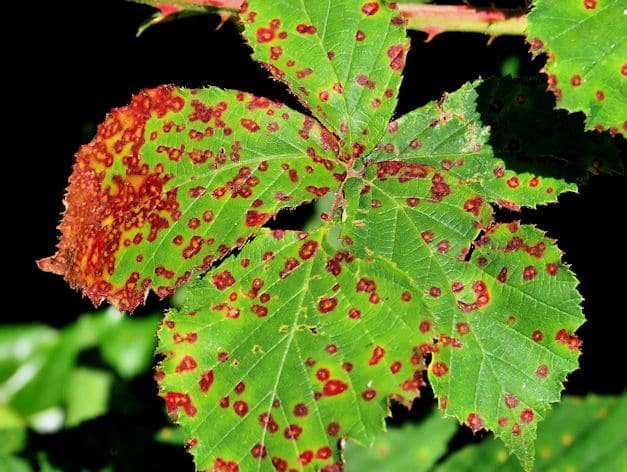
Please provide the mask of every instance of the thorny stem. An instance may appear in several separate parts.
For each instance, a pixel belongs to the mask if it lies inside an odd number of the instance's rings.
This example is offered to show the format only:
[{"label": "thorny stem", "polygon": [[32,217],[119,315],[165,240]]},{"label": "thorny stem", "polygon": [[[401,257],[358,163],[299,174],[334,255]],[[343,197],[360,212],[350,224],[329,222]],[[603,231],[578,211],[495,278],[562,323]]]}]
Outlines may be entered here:
[{"label": "thorny stem", "polygon": [[[470,32],[481,33],[494,37],[502,35],[525,35],[527,27],[527,18],[524,9],[479,8],[465,5],[427,5],[407,3],[402,3],[397,6],[407,20],[409,29],[425,32],[428,36],[425,41],[429,41],[439,34],[446,32]],[[153,5],[161,11],[161,19],[186,8],[212,8],[217,10],[225,20],[239,10],[242,4],[242,0],[172,0],[168,1],[156,0],[134,0],[143,3]]]},{"label": "thorny stem", "polygon": [[425,32],[428,36],[426,41],[429,41],[442,32],[469,32],[482,33],[493,37],[503,35],[525,35],[527,27],[527,18],[524,10],[514,9],[479,8],[463,5],[435,5],[399,4],[399,8],[407,20],[409,29]]}]

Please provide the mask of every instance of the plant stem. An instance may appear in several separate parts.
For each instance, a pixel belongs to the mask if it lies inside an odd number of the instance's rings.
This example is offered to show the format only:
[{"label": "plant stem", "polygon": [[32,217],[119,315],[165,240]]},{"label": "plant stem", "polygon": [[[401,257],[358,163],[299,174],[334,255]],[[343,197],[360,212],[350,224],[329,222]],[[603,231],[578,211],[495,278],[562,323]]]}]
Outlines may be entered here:
[{"label": "plant stem", "polygon": [[[439,34],[446,32],[467,32],[482,33],[493,37],[501,35],[525,35],[527,27],[527,18],[524,10],[518,9],[479,8],[463,5],[429,5],[406,3],[399,3],[398,7],[408,23],[408,29],[425,32],[428,36],[425,41],[429,41]],[[217,9],[225,19],[240,9],[242,4],[242,0],[173,0],[169,1],[153,0],[134,0],[143,3],[149,4],[159,9],[164,17],[187,8],[192,8],[196,9],[205,7]]]},{"label": "plant stem", "polygon": [[527,18],[524,10],[514,9],[479,8],[463,5],[437,5],[399,4],[399,8],[408,23],[408,29],[425,32],[428,36],[425,41],[429,41],[439,34],[445,32],[467,32],[482,33],[493,37],[501,35],[525,35],[527,27]]}]

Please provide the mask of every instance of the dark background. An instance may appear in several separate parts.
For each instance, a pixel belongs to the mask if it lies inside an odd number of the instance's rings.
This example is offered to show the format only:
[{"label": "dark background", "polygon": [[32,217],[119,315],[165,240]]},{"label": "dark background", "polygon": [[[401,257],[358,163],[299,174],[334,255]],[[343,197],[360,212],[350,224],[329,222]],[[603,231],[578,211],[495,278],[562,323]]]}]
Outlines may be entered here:
[{"label": "dark background", "polygon": [[[110,108],[125,105],[138,90],[167,82],[190,87],[210,85],[246,90],[298,106],[281,85],[270,80],[265,72],[251,61],[232,23],[216,31],[217,19],[210,17],[197,17],[148,29],[140,38],[135,37],[137,26],[153,12],[150,8],[117,0],[91,0],[44,7],[22,12],[11,20],[19,22],[20,32],[5,41],[9,57],[17,65],[6,74],[19,82],[3,91],[9,103],[16,100],[17,132],[26,134],[17,144],[14,154],[2,156],[24,166],[21,174],[11,179],[19,205],[11,205],[5,227],[14,226],[19,230],[11,234],[10,259],[19,258],[8,268],[12,275],[16,267],[15,290],[7,296],[11,307],[3,311],[2,323],[42,322],[62,327],[93,307],[78,293],[71,290],[60,277],[38,272],[34,260],[53,254],[62,198],[77,147],[90,139],[90,133]],[[625,177],[594,177],[579,193],[560,197],[561,204],[524,214],[522,219],[535,222],[557,240],[580,279],[588,323],[579,331],[585,350],[581,360],[582,369],[570,376],[566,393],[620,393],[627,384],[621,362],[624,357],[625,278],[621,273],[625,266],[625,236],[615,225],[624,221]],[[31,436],[28,450],[46,449],[53,463],[67,470],[114,465],[116,470],[192,470],[190,458],[179,448],[152,443],[153,432],[167,423],[151,377],[147,375],[131,383],[116,382],[110,415],[54,436]],[[414,33],[398,110],[401,114],[455,89],[468,80],[500,74],[501,61],[513,55],[521,58],[521,75],[537,75],[543,61],[531,61],[522,37],[501,37],[488,46],[483,35],[445,34],[426,44],[422,33]],[[429,394],[424,402],[418,401],[410,415],[398,408],[395,422],[422,415],[429,406]],[[470,439],[469,434],[461,433],[454,442],[457,446]],[[160,306],[154,299],[136,317]]]}]

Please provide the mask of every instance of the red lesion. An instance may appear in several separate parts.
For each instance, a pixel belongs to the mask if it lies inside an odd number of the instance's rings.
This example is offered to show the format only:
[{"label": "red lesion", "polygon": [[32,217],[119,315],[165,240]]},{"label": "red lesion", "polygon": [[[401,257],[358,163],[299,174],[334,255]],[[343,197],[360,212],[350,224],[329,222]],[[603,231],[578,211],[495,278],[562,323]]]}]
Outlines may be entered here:
[{"label": "red lesion", "polygon": [[169,392],[164,397],[168,413],[173,414],[180,408],[183,409],[187,416],[191,417],[196,416],[197,410],[192,401],[189,395],[185,393],[175,392]]}]

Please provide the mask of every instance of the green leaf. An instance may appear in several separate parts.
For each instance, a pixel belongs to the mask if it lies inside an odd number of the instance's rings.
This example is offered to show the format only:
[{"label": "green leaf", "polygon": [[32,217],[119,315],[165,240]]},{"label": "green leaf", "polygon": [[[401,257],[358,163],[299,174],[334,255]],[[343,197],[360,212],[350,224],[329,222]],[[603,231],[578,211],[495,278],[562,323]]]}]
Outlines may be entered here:
[{"label": "green leaf", "polygon": [[[627,397],[624,393],[621,397],[605,397],[594,395],[589,395],[583,399],[572,397],[566,397],[559,406],[549,413],[545,422],[539,426],[538,433],[536,461],[535,471],[603,470],[612,471],[624,470],[627,465],[627,435],[624,425],[627,418]],[[521,471],[520,466],[507,452],[499,442],[486,440],[480,444],[469,446],[454,454],[435,470],[439,472],[450,472],[482,470]]]},{"label": "green leaf", "polygon": [[[498,181],[505,178],[527,183],[532,178],[508,171],[500,178],[491,169],[503,166],[485,143],[487,130],[481,127],[474,106],[476,94],[469,85],[435,105],[429,105],[402,118],[390,127],[389,140],[373,157],[377,162],[367,168],[362,178],[349,179],[345,187],[347,203],[344,239],[352,244],[351,249],[359,258],[375,254],[390,260],[415,281],[434,318],[438,344],[431,349],[430,379],[446,414],[456,417],[476,431],[485,428],[494,430],[519,457],[527,469],[531,467],[536,426],[551,402],[558,401],[565,374],[577,368],[579,341],[573,333],[583,322],[575,277],[561,261],[561,253],[554,243],[533,227],[519,224],[495,224],[489,202],[502,203],[504,195],[515,204],[531,205],[548,201],[546,186],[550,183],[557,192],[575,187],[556,178],[542,178],[537,186],[521,185],[506,190]],[[388,156],[396,161],[380,160]]]},{"label": "green leaf", "polygon": [[32,468],[26,460],[19,457],[9,455],[5,455],[0,453],[0,470],[14,472],[32,472]]},{"label": "green leaf", "polygon": [[248,8],[239,15],[245,27],[244,35],[253,49],[255,58],[264,64],[275,77],[287,83],[296,95],[328,129],[340,137],[343,159],[365,156],[379,140],[395,108],[408,46],[404,20],[395,4],[380,1],[330,0],[306,0],[299,2],[288,0],[248,0]]},{"label": "green leaf", "polygon": [[243,470],[268,470],[274,467],[317,469],[341,463],[338,439],[348,436],[363,444],[371,444],[389,412],[387,406],[388,396],[407,404],[418,394],[424,367],[420,346],[430,344],[433,334],[428,315],[413,282],[387,260],[375,257],[360,260],[338,247],[336,237],[329,237],[327,226],[311,234],[265,230],[235,258],[230,258],[191,289],[185,307],[168,313],[160,335],[159,351],[166,356],[160,367],[161,389],[170,413],[177,414],[200,470],[235,462]]},{"label": "green leaf", "polygon": [[377,472],[383,470],[393,472],[400,471],[425,472],[431,470],[435,463],[447,451],[447,444],[457,430],[456,422],[449,419],[443,419],[438,411],[434,411],[426,418],[422,420],[417,424],[407,424],[400,428],[390,428],[387,432],[378,435],[372,447],[368,449],[356,445],[351,441],[347,442],[345,471],[350,472]]},{"label": "green leaf", "polygon": [[190,90],[164,86],[136,94],[129,106],[114,110],[100,126],[94,140],[79,151],[66,198],[67,208],[60,226],[62,234],[57,255],[39,262],[42,269],[65,275],[71,285],[79,288],[96,304],[106,299],[121,310],[131,310],[144,301],[150,286],[162,297],[171,294],[175,287],[188,280],[195,269],[206,268],[235,248],[240,247],[283,207],[294,207],[321,195],[338,186],[342,171],[333,161],[337,147],[334,138],[315,121],[280,104],[244,93],[213,88]]},{"label": "green leaf", "polygon": [[96,369],[78,367],[74,369],[69,377],[66,396],[66,400],[67,408],[65,422],[66,427],[72,427],[103,414],[107,412],[110,389],[113,382],[113,376],[108,372]]},{"label": "green leaf", "polygon": [[[497,122],[484,115],[482,95],[493,87],[495,82],[483,83],[479,81],[474,84],[467,84],[452,94],[446,94],[439,102],[432,102],[393,121],[388,127],[388,131],[369,159],[376,161],[396,160],[409,163],[416,163],[434,169],[432,175],[448,176],[461,182],[472,192],[482,195],[484,199],[510,209],[517,209],[521,206],[533,206],[556,201],[559,194],[568,191],[576,191],[577,187],[572,178],[567,180],[551,171],[553,164],[544,160],[533,166],[524,166],[519,162],[512,162],[511,151],[503,149],[502,140],[515,138],[512,130],[507,128],[508,123]],[[493,145],[487,123],[488,119],[495,125],[498,138]],[[497,82],[499,88],[507,86],[507,81],[501,85]],[[530,155],[541,151],[530,149]]]},{"label": "green leaf", "polygon": [[13,364],[13,369],[0,385],[0,401],[4,401],[23,417],[28,417],[52,408],[60,404],[64,396],[68,377],[76,361],[77,353],[75,333],[70,330],[58,333],[49,328],[40,326],[10,326],[0,330],[0,344],[4,344],[9,349],[0,351],[5,353],[2,370],[6,374],[10,372],[7,366]]},{"label": "green leaf", "polygon": [[612,134],[625,134],[627,127],[627,43],[627,17],[624,13],[624,3],[620,0],[534,0],[534,7],[529,15],[528,38],[533,53],[547,52],[548,59],[545,69],[548,76],[549,89],[555,93],[559,107],[572,111],[583,111],[586,115],[586,128],[601,130],[609,129]]},{"label": "green leaf", "polygon": [[123,379],[129,379],[149,370],[151,366],[156,345],[156,331],[161,316],[157,314],[140,318],[130,318],[111,308],[105,315],[118,320],[115,324],[102,332],[99,345],[103,357]]},{"label": "green leaf", "polygon": [[25,445],[27,433],[25,427],[15,428],[8,429],[4,428],[0,428],[0,455],[4,454],[8,454],[21,451]]}]

